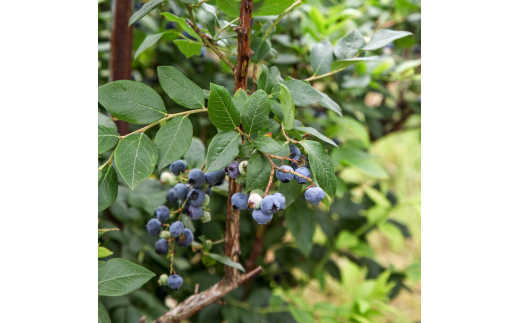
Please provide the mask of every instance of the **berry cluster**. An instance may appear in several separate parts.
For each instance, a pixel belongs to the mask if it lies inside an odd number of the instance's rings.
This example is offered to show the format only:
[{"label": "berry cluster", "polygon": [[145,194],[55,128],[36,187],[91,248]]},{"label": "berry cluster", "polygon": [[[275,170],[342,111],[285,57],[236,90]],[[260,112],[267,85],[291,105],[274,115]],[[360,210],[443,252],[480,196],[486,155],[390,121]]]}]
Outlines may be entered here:
[{"label": "berry cluster", "polygon": [[[269,186],[262,198],[263,191],[259,190],[254,190],[248,194],[236,193],[231,197],[231,201],[232,207],[236,210],[244,210],[248,208],[253,210],[252,215],[253,219],[259,224],[264,225],[271,221],[274,213],[285,208],[285,198],[283,194],[279,193],[275,193],[271,195],[267,195]],[[300,184],[306,184],[311,175],[307,157],[301,154],[300,149],[294,145],[289,145],[290,149],[290,154],[291,166],[285,165],[278,168],[276,172],[276,178],[283,183],[288,183],[293,179]],[[306,200],[316,205],[324,199],[325,195],[324,191],[319,187],[310,186],[306,191],[305,196]],[[236,178],[247,173],[247,161],[243,161],[239,164],[235,161],[225,169],[230,177]]]}]

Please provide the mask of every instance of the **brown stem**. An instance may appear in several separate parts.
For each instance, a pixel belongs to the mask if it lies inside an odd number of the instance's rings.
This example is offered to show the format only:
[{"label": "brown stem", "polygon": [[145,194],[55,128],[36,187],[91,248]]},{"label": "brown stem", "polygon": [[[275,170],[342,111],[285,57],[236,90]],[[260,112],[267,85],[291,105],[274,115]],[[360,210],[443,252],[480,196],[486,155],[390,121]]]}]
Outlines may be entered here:
[{"label": "brown stem", "polygon": [[249,61],[253,53],[250,49],[250,45],[249,38],[253,7],[253,1],[249,0],[242,0],[241,2],[239,22],[238,26],[233,29],[238,33],[237,64],[234,72],[235,78],[235,92],[241,88],[245,91],[247,91],[247,78]]},{"label": "brown stem", "polygon": [[[229,183],[227,207],[226,219],[225,244],[225,255],[235,262],[239,262],[240,248],[239,234],[240,210],[234,210],[231,203],[231,197],[236,193],[241,191],[241,185],[232,178],[230,178]],[[226,265],[224,271],[225,274],[224,279],[235,284],[238,280],[239,274],[237,269]]]}]

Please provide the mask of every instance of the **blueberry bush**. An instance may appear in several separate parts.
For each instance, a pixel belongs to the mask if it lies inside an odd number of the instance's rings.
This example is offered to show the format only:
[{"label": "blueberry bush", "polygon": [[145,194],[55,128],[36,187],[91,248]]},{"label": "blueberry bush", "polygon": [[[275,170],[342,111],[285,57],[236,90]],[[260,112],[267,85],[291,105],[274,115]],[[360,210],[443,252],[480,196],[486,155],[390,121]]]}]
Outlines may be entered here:
[{"label": "blueberry bush", "polygon": [[[407,287],[406,280],[420,273],[417,262],[405,270],[379,264],[366,236],[376,230],[393,241],[411,238],[409,228],[389,215],[403,206],[388,185],[389,174],[368,151],[375,142],[391,134],[420,127],[420,2],[412,0],[386,1],[340,1],[248,0],[186,0],[174,1],[154,0],[133,3],[133,13],[126,22],[134,38],[128,45],[133,54],[130,78],[117,80],[108,70],[114,59],[116,33],[110,36],[111,1],[99,1],[98,207],[100,223],[98,253],[98,322],[178,322],[185,320],[196,322],[380,322],[397,312],[388,302]],[[348,282],[355,275],[363,277],[342,302],[312,302],[294,289],[315,282],[322,292],[336,286],[351,287]]]}]

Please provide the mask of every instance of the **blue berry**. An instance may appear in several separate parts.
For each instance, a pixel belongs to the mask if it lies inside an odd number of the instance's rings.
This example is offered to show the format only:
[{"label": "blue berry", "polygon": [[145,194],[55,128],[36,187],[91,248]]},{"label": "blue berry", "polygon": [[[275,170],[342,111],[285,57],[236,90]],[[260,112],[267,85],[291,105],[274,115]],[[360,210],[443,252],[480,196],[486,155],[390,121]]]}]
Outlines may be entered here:
[{"label": "blue berry", "polygon": [[248,198],[245,194],[241,193],[235,193],[231,198],[231,203],[234,210],[245,210],[247,207],[248,209]]},{"label": "blue berry", "polygon": [[176,28],[176,23],[172,21],[168,21],[170,22],[166,23],[165,28],[165,30],[174,29]]},{"label": "blue berry", "polygon": [[167,282],[168,287],[169,287],[173,290],[177,290],[182,286],[183,282],[182,276],[175,274],[168,277]]},{"label": "blue berry", "polygon": [[279,193],[274,193],[273,196],[274,196],[279,200],[281,207],[280,205],[280,209],[285,209],[285,196],[283,194]]},{"label": "blue berry", "polygon": [[169,203],[175,206],[177,206],[179,201],[177,197],[175,195],[175,191],[174,189],[170,189],[167,193],[166,198],[168,202]]},{"label": "blue berry", "polygon": [[[305,167],[299,167],[294,171],[302,175],[310,178],[311,177],[311,173],[309,169]],[[295,175],[294,179],[300,184],[306,184],[308,180],[297,175]]]},{"label": "blue berry", "polygon": [[276,172],[276,178],[282,182],[283,183],[287,183],[291,180],[293,179],[294,175],[295,174],[283,172],[282,170],[293,171],[293,170],[290,166],[284,165],[283,164]]},{"label": "blue berry", "polygon": [[308,189],[307,189],[304,195],[305,195],[305,199],[311,203],[311,204],[318,205],[325,197],[325,192],[319,187],[312,187]]},{"label": "blue berry", "polygon": [[203,171],[199,169],[192,169],[188,174],[188,181],[193,187],[198,188],[202,187],[204,185],[205,181],[205,175]]},{"label": "blue berry", "polygon": [[183,228],[184,237],[181,236],[177,237],[176,238],[176,244],[182,247],[189,247],[192,243],[194,239],[194,237],[192,231],[186,228],[184,230]]},{"label": "blue berry", "polygon": [[301,155],[300,149],[296,146],[291,144],[289,145],[290,153],[290,158],[293,159],[294,159],[295,156],[297,156]]},{"label": "blue berry", "polygon": [[175,185],[173,189],[174,191],[174,195],[178,200],[183,201],[186,199],[188,193],[188,189],[189,190],[187,185],[182,183],[179,183]]},{"label": "blue berry", "polygon": [[196,41],[197,39],[193,36],[187,32],[183,30],[181,33],[183,34],[181,35],[183,35],[189,39],[192,40]]},{"label": "blue berry", "polygon": [[187,213],[188,216],[193,220],[198,220],[202,217],[203,213],[203,209],[201,208],[203,207],[190,205],[188,208]]},{"label": "blue berry", "polygon": [[212,192],[212,187],[208,187],[207,189],[206,187],[205,193],[210,196],[211,196]]},{"label": "blue berry", "polygon": [[168,249],[169,245],[167,240],[165,239],[159,239],[155,244],[155,252],[159,255],[164,255],[168,253]]},{"label": "blue berry", "polygon": [[266,214],[260,209],[254,209],[252,213],[253,219],[259,224],[264,225],[268,223],[273,217],[273,215],[271,214]]},{"label": "blue berry", "polygon": [[298,155],[293,158],[293,159],[297,161],[297,163],[293,162],[291,162],[291,166],[295,169],[302,167],[310,168],[309,167],[308,159],[306,156],[302,155]]},{"label": "blue berry", "polygon": [[190,205],[199,207],[203,205],[205,198],[205,194],[203,190],[199,188],[191,188],[188,193],[187,195]]},{"label": "blue berry", "polygon": [[218,186],[222,184],[224,182],[225,178],[225,170],[218,170],[220,171],[213,172],[209,172],[205,174],[205,177],[206,183],[210,185],[211,186]]},{"label": "blue berry", "polygon": [[264,197],[261,203],[261,208],[262,212],[268,215],[270,215],[276,212],[281,209],[281,205],[280,201],[276,196],[272,195],[269,195]]},{"label": "blue berry", "polygon": [[147,228],[148,233],[154,236],[158,236],[161,231],[161,223],[158,219],[154,218],[153,218],[151,219],[150,219],[146,226]]},{"label": "blue berry", "polygon": [[177,237],[181,235],[184,229],[184,225],[181,221],[177,221],[170,224],[169,231],[172,237]]},{"label": "blue berry", "polygon": [[200,57],[203,58],[206,56],[206,47],[201,47],[201,50]]},{"label": "blue berry", "polygon": [[163,205],[162,205],[158,207],[154,213],[155,217],[161,222],[164,223],[169,220],[170,213],[169,208]]},{"label": "blue berry", "polygon": [[178,175],[179,175],[184,172],[185,172],[187,167],[185,162],[182,160],[178,160],[176,161],[170,165],[170,170],[173,174]]},{"label": "blue berry", "polygon": [[239,172],[239,163],[236,161],[234,161],[225,169],[228,174],[228,176],[232,178],[236,178],[239,177],[240,173]]}]

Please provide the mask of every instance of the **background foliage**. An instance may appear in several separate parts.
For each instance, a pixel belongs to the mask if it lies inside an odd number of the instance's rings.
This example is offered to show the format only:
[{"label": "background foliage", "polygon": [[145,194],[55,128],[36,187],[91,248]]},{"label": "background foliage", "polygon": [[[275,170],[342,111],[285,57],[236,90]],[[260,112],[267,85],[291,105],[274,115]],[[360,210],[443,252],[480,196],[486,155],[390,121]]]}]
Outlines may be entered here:
[{"label": "background foliage", "polygon": [[[332,46],[355,30],[368,39],[379,29],[409,31],[414,35],[398,39],[383,48],[374,51],[382,59],[357,63],[331,76],[312,81],[312,85],[339,105],[340,113],[317,106],[296,109],[297,118],[335,141],[339,147],[324,143],[331,156],[337,177],[336,197],[330,206],[310,207],[301,197],[268,226],[263,234],[262,251],[257,263],[264,267],[264,273],[247,286],[243,286],[224,298],[226,305],[215,303],[194,316],[191,321],[266,322],[413,322],[420,319],[420,2],[410,0],[376,1],[306,1],[283,19],[270,40],[271,49],[266,50],[262,64],[278,67],[282,77],[309,78],[318,67],[315,62],[330,59],[320,56],[320,46]],[[100,212],[100,228],[121,228],[100,235],[100,245],[114,253],[103,259],[122,258],[147,269],[141,273],[145,278],[149,272],[158,275],[139,289],[127,295],[99,298],[113,322],[137,322],[144,314],[148,322],[161,315],[170,307],[193,293],[196,283],[201,291],[222,279],[223,265],[218,263],[206,268],[199,253],[182,249],[175,257],[176,270],[185,278],[183,287],[175,293],[157,284],[156,278],[169,270],[169,262],[152,251],[155,240],[146,233],[145,225],[157,206],[165,203],[166,191],[172,187],[157,181],[159,174],[156,169],[151,177],[132,190],[120,178],[117,199],[107,210]],[[185,111],[169,98],[158,83],[157,66],[173,66],[202,88],[209,89],[209,83],[223,85],[233,94],[234,80],[229,67],[201,45],[197,35],[191,35],[195,40],[182,37],[183,21],[189,14],[181,2],[169,0],[137,22],[134,29],[133,79],[150,86],[161,96],[168,113]],[[206,114],[191,115],[194,139],[185,159],[191,167],[201,167],[208,145],[217,132]],[[195,235],[218,241],[223,237],[227,186],[214,190],[210,206],[213,221],[205,224],[194,223]],[[99,7],[99,85],[107,84],[111,13],[109,1],[101,1]],[[218,1],[209,1],[195,14],[208,30],[217,20],[221,27],[229,22],[228,9]],[[257,224],[244,211],[240,222],[242,254],[239,262],[245,264],[254,244]],[[260,38],[272,17],[255,17],[252,29],[260,35],[252,44],[261,54]],[[235,33],[230,30],[220,35],[233,48]],[[100,105],[100,124],[111,123]],[[104,163],[111,154],[101,150],[99,162]],[[212,253],[223,253],[223,245],[214,245]],[[158,130],[157,126],[146,133],[153,139]],[[130,132],[142,127],[131,125]],[[349,51],[338,54],[349,58]],[[210,8],[218,3],[222,10]]]}]

